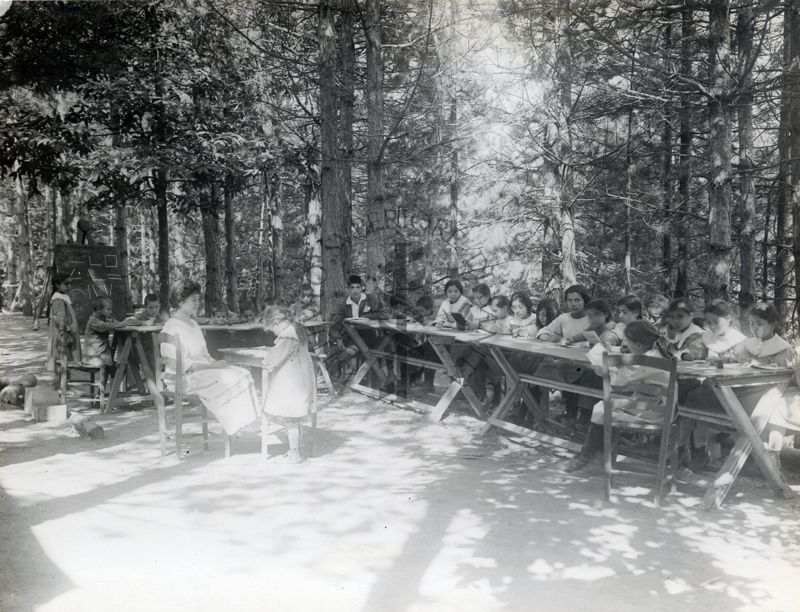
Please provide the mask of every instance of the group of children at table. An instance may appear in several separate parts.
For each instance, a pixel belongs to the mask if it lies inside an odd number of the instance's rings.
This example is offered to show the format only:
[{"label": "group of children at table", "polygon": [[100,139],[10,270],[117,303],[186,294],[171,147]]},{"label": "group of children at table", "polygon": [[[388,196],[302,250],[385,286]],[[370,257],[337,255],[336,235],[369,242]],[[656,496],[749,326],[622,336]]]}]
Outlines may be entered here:
[{"label": "group of children at table", "polygon": [[[81,335],[70,297],[71,279],[69,275],[60,273],[53,276],[53,291],[50,302],[50,309],[48,339],[48,369],[54,373],[54,383],[57,387],[60,374],[58,362],[63,354],[69,363],[81,363],[95,367],[103,367],[107,373],[113,373],[115,346],[111,335],[116,328],[132,325],[149,325],[166,322],[168,315],[161,313],[158,296],[154,294],[147,294],[142,309],[121,321],[114,319],[112,312],[112,302],[109,296],[98,296],[92,302],[93,311]],[[81,336],[83,336],[83,346],[81,346]]]},{"label": "group of children at table", "polygon": [[[723,300],[713,300],[705,306],[702,318],[695,319],[692,302],[684,297],[670,300],[660,295],[652,296],[645,306],[638,296],[631,293],[618,299],[614,311],[604,299],[592,299],[587,289],[579,285],[569,286],[563,294],[567,312],[561,312],[557,301],[545,297],[535,307],[528,293],[519,291],[508,297],[493,295],[485,284],[475,285],[468,300],[460,281],[452,279],[445,284],[445,297],[431,323],[446,328],[472,329],[564,345],[594,347],[593,351],[616,346],[622,351],[689,361],[708,360],[717,364],[734,362],[765,366],[792,366],[795,360],[795,349],[780,335],[781,319],[774,305],[761,302],[749,309],[747,318],[752,336],[748,337],[737,329],[733,308]],[[602,452],[602,401],[589,406],[591,410],[581,411],[581,398],[571,393],[563,393],[566,406],[563,422],[570,427],[580,425],[581,416],[591,415],[582,452],[567,464],[567,471],[581,470]],[[708,442],[717,434],[698,422],[685,421],[681,426],[679,439],[681,458],[694,470],[702,470],[709,462]],[[583,384],[601,386],[601,368],[554,367],[552,361],[518,357],[516,366]],[[615,417],[653,421],[663,420],[662,393],[648,398],[640,395],[614,406]],[[611,370],[611,382],[614,387],[647,387],[636,382],[666,386],[665,371],[639,366],[625,366]],[[680,382],[679,402],[723,410],[713,391],[706,384]],[[769,427],[769,447],[777,464],[786,429],[800,429],[800,423],[787,419],[786,414],[777,410]],[[480,382],[474,391],[486,401],[495,401],[499,395],[490,374],[490,383],[484,394]],[[749,394],[745,388],[740,399],[745,405],[756,402],[760,394]]]}]

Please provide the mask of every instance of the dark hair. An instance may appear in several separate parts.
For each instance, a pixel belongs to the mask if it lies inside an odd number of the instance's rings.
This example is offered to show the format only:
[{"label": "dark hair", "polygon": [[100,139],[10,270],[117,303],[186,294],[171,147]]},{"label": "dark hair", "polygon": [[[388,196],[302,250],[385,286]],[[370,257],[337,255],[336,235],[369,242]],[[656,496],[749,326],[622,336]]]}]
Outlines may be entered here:
[{"label": "dark hair", "polygon": [[503,295],[499,295],[492,298],[491,304],[504,309],[508,312],[510,312],[510,306],[511,306],[509,298]]},{"label": "dark hair", "polygon": [[58,273],[53,276],[52,283],[52,287],[54,291],[58,291],[58,286],[66,281],[71,279],[71,275],[64,273]]},{"label": "dark hair", "polygon": [[647,303],[648,307],[652,305],[656,304],[660,306],[664,309],[668,308],[670,301],[667,297],[661,294],[653,294],[648,298]]},{"label": "dark hair", "polygon": [[156,303],[160,301],[158,295],[154,293],[150,293],[145,296],[144,303],[145,306],[150,303],[156,302]]},{"label": "dark hair", "polygon": [[569,293],[576,293],[580,295],[584,303],[584,308],[591,299],[589,291],[585,286],[577,284],[569,286],[564,292],[565,300]]},{"label": "dark hair", "polygon": [[529,314],[533,313],[533,304],[531,299],[527,292],[523,291],[517,291],[511,295],[509,301],[511,306],[516,301],[520,302],[527,307]]},{"label": "dark hair", "polygon": [[422,295],[417,299],[416,304],[416,308],[429,309],[433,309],[433,298],[429,295]]},{"label": "dark hair", "polygon": [[110,296],[102,295],[95,298],[92,303],[94,312],[103,308],[105,304],[113,304]]},{"label": "dark hair", "polygon": [[549,298],[543,298],[538,304],[536,308],[537,321],[537,325],[540,325],[538,318],[539,313],[543,311],[546,313],[546,321],[545,325],[548,325],[560,315],[561,311],[558,303],[555,299]]},{"label": "dark hair", "polygon": [[777,309],[772,303],[764,302],[759,302],[751,307],[748,313],[750,315],[761,319],[774,326],[776,333],[780,333],[782,327],[782,323],[780,315]]},{"label": "dark hair", "polygon": [[704,311],[705,314],[713,314],[719,317],[732,317],[733,312],[729,304],[725,300],[719,299],[715,299],[706,304]]},{"label": "dark hair", "polygon": [[313,292],[313,287],[310,285],[312,284],[304,283],[301,288],[301,293],[306,292]]},{"label": "dark hair", "polygon": [[641,319],[643,315],[643,304],[639,297],[634,294],[626,294],[616,302],[617,307],[623,307],[635,314],[637,319]]},{"label": "dark hair", "polygon": [[694,312],[694,308],[692,303],[686,298],[676,298],[670,302],[667,308],[667,313],[679,312],[683,312],[690,315]]},{"label": "dark hair", "polygon": [[360,276],[355,274],[351,274],[348,278],[348,285],[358,284],[363,286],[364,284]]},{"label": "dark hair", "polygon": [[485,297],[491,297],[491,290],[487,284],[481,283],[472,288],[472,292],[477,293]]},{"label": "dark hair", "polygon": [[444,288],[445,294],[451,286],[456,287],[459,291],[462,296],[464,292],[462,283],[456,279],[451,279],[446,282]]},{"label": "dark hair", "polygon": [[196,294],[200,295],[202,292],[202,288],[200,284],[192,280],[189,279],[175,282],[170,289],[170,301],[173,307],[177,307],[190,297]]},{"label": "dark hair", "polygon": [[606,323],[610,320],[611,316],[611,312],[610,308],[608,304],[605,300],[601,299],[593,299],[585,306],[585,310],[589,310],[589,309],[597,311],[605,315]]},{"label": "dark hair", "polygon": [[652,346],[658,339],[660,335],[659,331],[654,324],[649,321],[640,319],[631,322],[626,325],[623,333],[627,340],[641,344]]}]

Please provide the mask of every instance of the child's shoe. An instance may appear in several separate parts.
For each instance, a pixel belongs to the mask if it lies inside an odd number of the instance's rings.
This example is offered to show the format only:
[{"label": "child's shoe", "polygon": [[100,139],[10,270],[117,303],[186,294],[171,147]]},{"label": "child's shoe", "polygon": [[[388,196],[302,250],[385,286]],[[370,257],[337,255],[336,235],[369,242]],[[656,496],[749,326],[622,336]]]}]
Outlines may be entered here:
[{"label": "child's shoe", "polygon": [[286,453],[282,455],[277,456],[270,460],[271,463],[288,464],[299,464],[304,460],[298,451],[291,450]]}]

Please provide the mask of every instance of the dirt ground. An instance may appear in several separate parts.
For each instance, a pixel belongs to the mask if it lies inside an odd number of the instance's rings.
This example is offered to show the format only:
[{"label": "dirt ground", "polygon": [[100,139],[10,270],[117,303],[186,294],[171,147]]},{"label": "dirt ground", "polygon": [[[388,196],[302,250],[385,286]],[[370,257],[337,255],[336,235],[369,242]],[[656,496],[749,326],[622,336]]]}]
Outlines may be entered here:
[{"label": "dirt ground", "polygon": [[[776,501],[760,480],[743,478],[724,509],[708,513],[699,508],[701,490],[679,490],[658,510],[650,502],[649,482],[637,478],[620,482],[617,503],[601,504],[601,479],[571,476],[562,471],[565,455],[545,446],[533,447],[497,435],[480,436],[481,423],[465,413],[448,415],[442,422],[347,392],[321,412],[317,456],[299,465],[278,465],[260,458],[257,433],[241,436],[230,459],[223,459],[221,444],[206,452],[194,441],[185,461],[160,456],[154,409],[126,410],[94,417],[106,429],[103,441],[75,438],[59,423],[33,423],[20,409],[0,413],[0,611],[277,611],[418,612],[715,610],[792,612],[800,609],[800,500]],[[43,377],[45,331],[31,331],[28,320],[0,314],[0,374],[32,372]]]}]

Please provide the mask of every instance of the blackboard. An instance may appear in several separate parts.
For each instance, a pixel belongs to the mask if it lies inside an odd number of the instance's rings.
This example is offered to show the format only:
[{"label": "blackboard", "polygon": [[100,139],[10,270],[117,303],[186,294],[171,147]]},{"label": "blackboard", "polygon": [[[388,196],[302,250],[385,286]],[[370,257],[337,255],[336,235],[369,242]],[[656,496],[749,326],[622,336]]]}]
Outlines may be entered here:
[{"label": "blackboard", "polygon": [[81,333],[83,334],[87,322],[93,310],[92,302],[96,297],[107,296],[111,298],[113,315],[118,321],[126,316],[126,297],[125,284],[115,247],[102,246],[56,245],[54,255],[55,272],[69,274],[72,280],[71,289],[69,293]]}]

